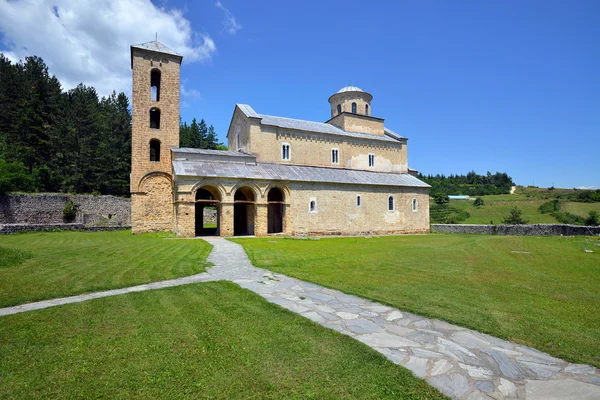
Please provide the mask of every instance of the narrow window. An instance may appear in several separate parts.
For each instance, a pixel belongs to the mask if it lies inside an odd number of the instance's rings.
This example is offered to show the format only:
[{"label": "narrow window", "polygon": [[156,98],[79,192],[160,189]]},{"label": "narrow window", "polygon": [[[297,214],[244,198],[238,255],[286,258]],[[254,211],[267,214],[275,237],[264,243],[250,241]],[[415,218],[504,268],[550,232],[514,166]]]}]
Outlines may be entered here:
[{"label": "narrow window", "polygon": [[389,196],[388,201],[388,210],[390,211],[394,211],[394,200],[393,196]]},{"label": "narrow window", "polygon": [[418,210],[418,202],[416,198],[413,198],[412,201],[412,210],[413,212],[417,212]]},{"label": "narrow window", "polygon": [[374,167],[375,163],[375,155],[373,153],[369,153],[368,158],[368,163],[369,167]]},{"label": "narrow window", "polygon": [[358,195],[356,197],[356,205],[357,207],[361,207],[361,197],[362,196]]},{"label": "narrow window", "polygon": [[369,113],[369,106],[367,103],[365,106],[365,115],[367,115],[368,117]]},{"label": "narrow window", "polygon": [[239,131],[236,136],[236,140],[237,144],[236,142],[237,148],[235,149],[240,150],[241,148],[240,135]]},{"label": "narrow window", "polygon": [[155,69],[151,71],[151,80],[150,78],[151,84],[150,82],[151,88],[151,101],[159,102],[160,98],[160,89],[161,77],[161,73],[159,70]]},{"label": "narrow window", "polygon": [[339,164],[339,151],[337,148],[333,148],[331,152],[332,160],[332,164]]},{"label": "narrow window", "polygon": [[151,110],[150,108],[150,128],[156,129],[160,129],[160,110],[156,108],[152,108]]},{"label": "narrow window", "polygon": [[357,105],[356,103],[352,103],[352,113],[355,114],[357,113]]},{"label": "narrow window", "polygon": [[337,111],[338,115],[341,114],[342,110],[341,107],[342,106],[338,104],[337,107]]},{"label": "narrow window", "polygon": [[282,160],[290,160],[290,147],[289,143],[284,143],[282,146]]},{"label": "narrow window", "polygon": [[150,161],[155,162],[161,161],[160,160],[160,141],[156,139],[152,139],[151,141],[150,139],[150,152],[149,157],[150,155]]},{"label": "narrow window", "polygon": [[316,198],[312,197],[309,200],[309,212],[314,213],[318,212],[317,211],[317,205]]}]

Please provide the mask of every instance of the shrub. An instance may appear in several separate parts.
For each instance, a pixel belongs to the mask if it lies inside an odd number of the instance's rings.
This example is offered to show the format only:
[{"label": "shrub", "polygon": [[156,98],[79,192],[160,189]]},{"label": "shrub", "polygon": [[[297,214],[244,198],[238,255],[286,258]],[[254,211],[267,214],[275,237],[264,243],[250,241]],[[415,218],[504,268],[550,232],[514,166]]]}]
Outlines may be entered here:
[{"label": "shrub", "polygon": [[538,207],[538,211],[543,214],[550,213],[552,213],[561,209],[561,205],[559,200],[555,199],[544,203]]},{"label": "shrub", "polygon": [[434,199],[435,203],[440,204],[448,203],[449,201],[449,199],[447,195],[443,193],[438,193],[434,194]]},{"label": "shrub", "polygon": [[430,206],[430,215],[431,223],[450,224],[455,224],[463,222],[471,216],[467,211],[461,210],[455,207],[450,206],[446,204],[435,204]]},{"label": "shrub", "polygon": [[523,212],[516,206],[510,210],[510,212],[509,216],[504,218],[503,223],[506,224],[519,225],[523,224],[527,224],[528,221],[523,219],[521,216]]},{"label": "shrub", "polygon": [[65,221],[70,222],[74,220],[77,214],[78,204],[74,203],[72,199],[69,199],[65,206],[63,210],[63,216],[65,220]]},{"label": "shrub", "polygon": [[484,199],[479,197],[475,199],[474,204],[474,205],[478,207],[486,205],[485,204]]},{"label": "shrub", "polygon": [[579,225],[584,225],[586,221],[584,217],[566,212],[563,212],[557,211],[550,214],[555,218],[556,218],[558,222],[566,224]]},{"label": "shrub", "polygon": [[593,210],[589,212],[588,216],[585,221],[585,225],[590,226],[599,226],[600,224],[600,216],[598,212],[594,210]]}]

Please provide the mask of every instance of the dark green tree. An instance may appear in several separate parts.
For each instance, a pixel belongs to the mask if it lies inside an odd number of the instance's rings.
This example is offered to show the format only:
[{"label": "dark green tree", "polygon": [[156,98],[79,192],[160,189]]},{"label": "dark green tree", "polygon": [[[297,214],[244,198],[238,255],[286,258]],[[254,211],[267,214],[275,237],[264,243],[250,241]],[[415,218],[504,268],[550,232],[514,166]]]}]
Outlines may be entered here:
[{"label": "dark green tree", "polygon": [[515,206],[510,211],[510,212],[509,216],[508,216],[503,219],[503,223],[506,224],[511,224],[516,225],[527,224],[528,221],[523,219],[522,216],[522,212],[519,208]]}]

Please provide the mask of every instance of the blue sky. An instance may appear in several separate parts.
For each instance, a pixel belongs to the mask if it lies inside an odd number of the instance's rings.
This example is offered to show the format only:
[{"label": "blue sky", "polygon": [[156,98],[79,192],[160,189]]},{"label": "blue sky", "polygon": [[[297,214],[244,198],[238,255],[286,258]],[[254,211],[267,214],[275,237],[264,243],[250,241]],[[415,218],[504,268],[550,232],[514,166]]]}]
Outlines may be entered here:
[{"label": "blue sky", "polygon": [[[214,125],[223,141],[236,103],[248,103],[259,113],[320,121],[329,119],[328,97],[350,82],[373,94],[372,115],[383,118],[387,127],[409,138],[409,165],[425,173],[507,172],[519,184],[546,187],[600,187],[600,44],[600,1],[344,1],[258,1],[180,1],[153,2],[154,7],[175,20],[171,27],[158,23],[132,23],[132,29],[114,34],[129,44],[152,40],[156,29],[161,42],[185,53],[182,68],[183,95],[182,117],[188,121],[197,116]],[[4,50],[16,53],[28,33],[19,36],[0,22]],[[70,77],[52,52],[41,54],[62,80]],[[114,79],[97,85],[131,85],[119,76],[130,72],[121,57]],[[58,11],[63,20],[64,8],[75,7],[66,0],[59,0]],[[94,84],[95,77],[81,75],[87,84]],[[129,48],[113,50],[128,57]],[[127,0],[142,4],[145,0]],[[186,33],[182,39],[177,29]]]}]

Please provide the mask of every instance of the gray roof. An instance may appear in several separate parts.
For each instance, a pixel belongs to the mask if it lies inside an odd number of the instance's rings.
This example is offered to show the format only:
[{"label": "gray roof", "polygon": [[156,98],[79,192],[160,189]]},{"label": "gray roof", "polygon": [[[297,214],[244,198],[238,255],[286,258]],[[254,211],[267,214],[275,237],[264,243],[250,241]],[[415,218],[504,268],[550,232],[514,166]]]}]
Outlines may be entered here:
[{"label": "gray roof", "polygon": [[[262,125],[272,126],[289,129],[311,132],[315,132],[350,137],[364,139],[392,142],[396,142],[402,138],[398,135],[395,137],[388,135],[382,136],[371,134],[352,132],[345,131],[333,125],[326,123],[274,116],[259,114],[254,111],[251,106],[244,104],[236,104],[247,117],[254,118],[260,118]],[[392,132],[384,128],[385,131]]]},{"label": "gray roof", "polygon": [[349,184],[413,187],[421,187],[425,188],[431,187],[410,174],[387,173],[337,168],[261,163],[253,165],[214,162],[210,163],[195,161],[174,160],[172,165],[176,176],[213,177],[243,179],[292,181]]},{"label": "gray roof", "polygon": [[339,90],[337,93],[352,92],[354,91],[359,92],[363,92],[363,90],[355,86],[346,86]]},{"label": "gray roof", "polygon": [[130,46],[133,48],[137,48],[151,51],[169,54],[181,57],[180,55],[168,47],[161,43],[157,41],[150,41],[152,42],[148,42]]},{"label": "gray roof", "polygon": [[254,157],[253,155],[242,152],[231,151],[225,150],[211,150],[207,149],[187,148],[181,148],[171,147],[171,150],[176,153],[190,153],[197,154],[214,155],[218,155],[238,157]]}]

